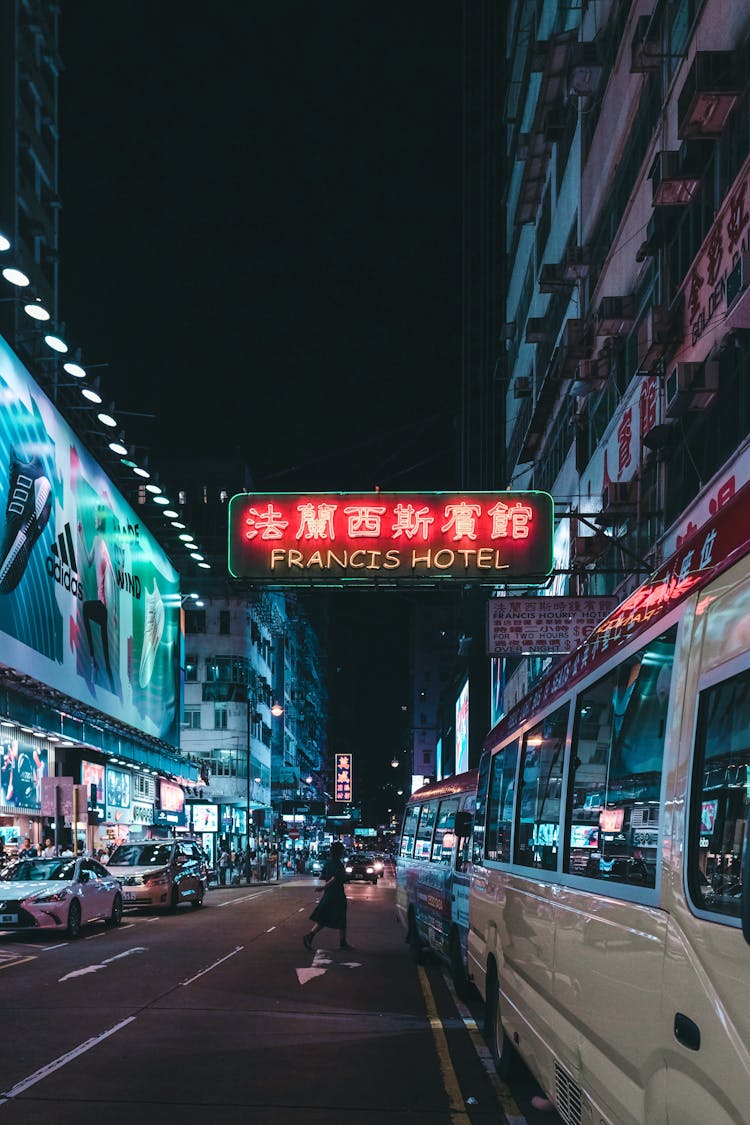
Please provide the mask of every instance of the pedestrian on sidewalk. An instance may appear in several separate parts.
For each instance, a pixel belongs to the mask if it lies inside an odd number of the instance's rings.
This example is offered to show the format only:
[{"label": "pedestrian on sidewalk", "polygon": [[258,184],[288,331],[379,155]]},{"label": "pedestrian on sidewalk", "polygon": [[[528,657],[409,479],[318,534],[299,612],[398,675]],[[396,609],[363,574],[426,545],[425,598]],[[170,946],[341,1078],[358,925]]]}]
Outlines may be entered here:
[{"label": "pedestrian on sidewalk", "polygon": [[223,886],[226,885],[227,872],[229,864],[229,855],[225,847],[222,846],[220,852],[218,863],[219,884]]},{"label": "pedestrian on sidewalk", "polygon": [[324,880],[324,886],[322,898],[310,916],[311,920],[315,923],[314,928],[303,936],[303,943],[306,949],[311,950],[314,937],[324,928],[338,929],[340,936],[339,948],[347,950],[351,948],[346,939],[347,911],[347,900],[344,889],[347,879],[342,860],[345,850],[343,845],[339,840],[331,845],[331,853],[321,872],[320,878]]}]

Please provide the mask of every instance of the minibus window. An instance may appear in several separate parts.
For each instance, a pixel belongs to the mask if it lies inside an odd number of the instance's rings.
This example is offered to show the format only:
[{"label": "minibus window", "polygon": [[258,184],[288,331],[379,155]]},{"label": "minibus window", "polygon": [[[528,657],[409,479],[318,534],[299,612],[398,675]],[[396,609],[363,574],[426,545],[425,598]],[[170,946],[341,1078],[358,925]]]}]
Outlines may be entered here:
[{"label": "minibus window", "polygon": [[418,806],[409,806],[406,810],[404,820],[399,851],[401,857],[413,857],[416,827],[419,811]]},{"label": "minibus window", "polygon": [[484,857],[485,822],[486,816],[488,779],[491,760],[490,754],[485,750],[480,760],[478,783],[477,787],[476,804],[472,849],[472,861],[475,866],[481,866]]},{"label": "minibus window", "polygon": [[441,802],[435,827],[434,840],[432,850],[432,860],[450,865],[455,839],[454,831],[456,814],[458,810],[458,798],[452,798]]},{"label": "minibus window", "polygon": [[437,801],[432,802],[421,805],[417,834],[415,853],[415,859],[430,859],[432,837],[437,808]]},{"label": "minibus window", "polygon": [[750,773],[750,671],[745,671],[702,692],[700,696],[693,778],[689,840],[688,880],[692,901],[701,908],[734,918],[740,918],[743,883],[742,860],[749,803]]},{"label": "minibus window", "polygon": [[530,730],[524,737],[518,805],[518,816],[515,847],[516,862],[524,866],[553,870],[557,869],[561,784],[569,709],[567,702]]},{"label": "minibus window", "polygon": [[567,831],[563,870],[606,882],[655,887],[660,827],[660,802],[665,732],[676,632],[675,627],[643,649],[623,661],[614,670],[579,695],[571,756],[571,811]]},{"label": "minibus window", "polygon": [[511,854],[511,835],[515,778],[519,741],[516,740],[493,755],[491,776],[488,800],[488,811],[485,854],[487,859],[510,862]]}]

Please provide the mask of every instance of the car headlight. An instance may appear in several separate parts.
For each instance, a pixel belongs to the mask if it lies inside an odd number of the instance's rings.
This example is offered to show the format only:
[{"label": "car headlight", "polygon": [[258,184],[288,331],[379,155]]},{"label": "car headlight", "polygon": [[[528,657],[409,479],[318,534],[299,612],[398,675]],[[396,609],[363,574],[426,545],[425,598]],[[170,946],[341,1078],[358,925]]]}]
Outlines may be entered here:
[{"label": "car headlight", "polygon": [[351,866],[347,866],[345,869],[345,871],[347,874],[351,874],[353,872],[353,868]]},{"label": "car headlight", "polygon": [[375,869],[372,867],[367,867],[365,871],[369,874],[375,873]]},{"label": "car headlight", "polygon": [[143,877],[143,881],[144,885],[150,886],[169,882],[168,881],[168,873],[165,871],[159,871],[152,874],[145,874]]},{"label": "car headlight", "polygon": [[69,890],[66,888],[58,891],[42,892],[30,896],[26,901],[37,903],[50,903],[63,901],[69,895]]}]

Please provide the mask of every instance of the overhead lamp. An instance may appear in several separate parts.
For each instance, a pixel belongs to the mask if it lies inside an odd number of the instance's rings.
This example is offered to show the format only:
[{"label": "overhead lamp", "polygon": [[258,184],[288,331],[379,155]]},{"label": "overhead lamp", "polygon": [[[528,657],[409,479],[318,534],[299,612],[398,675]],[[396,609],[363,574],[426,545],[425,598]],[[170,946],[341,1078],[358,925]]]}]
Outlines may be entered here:
[{"label": "overhead lamp", "polygon": [[195,560],[200,562],[203,561],[204,557],[203,555],[197,552],[191,552],[190,557]]},{"label": "overhead lamp", "polygon": [[31,318],[38,321],[46,321],[50,320],[50,313],[39,303],[33,302],[25,305],[24,308],[24,312]]},{"label": "overhead lamp", "polygon": [[125,456],[127,453],[127,448],[118,441],[114,441],[109,443],[109,449],[113,452],[121,456]]},{"label": "overhead lamp", "polygon": [[194,536],[190,533],[184,532],[179,535],[179,539],[185,542],[190,542],[194,541]]},{"label": "overhead lamp", "polygon": [[12,721],[8,719],[0,720],[0,726],[8,728],[13,728],[16,724]]},{"label": "overhead lamp", "polygon": [[276,717],[280,717],[284,713],[284,709],[281,703],[276,699],[270,709],[272,715]]},{"label": "overhead lamp", "polygon": [[153,493],[162,493],[162,488],[157,484],[153,482],[145,486],[147,491]]},{"label": "overhead lamp", "polygon": [[199,562],[198,565],[201,568],[206,569],[210,569],[210,564],[206,562]]},{"label": "overhead lamp", "polygon": [[30,285],[30,280],[26,274],[19,270],[11,267],[8,267],[2,270],[2,276],[10,283],[19,287],[25,287]]},{"label": "overhead lamp", "polygon": [[62,369],[75,378],[86,378],[87,373],[83,367],[76,363],[72,362],[65,362]]},{"label": "overhead lamp", "polygon": [[110,428],[116,428],[118,424],[116,420],[109,414],[100,411],[97,415],[98,420],[104,425]]},{"label": "overhead lamp", "polygon": [[165,510],[163,514],[166,518],[175,519],[178,517],[179,513],[175,511],[169,510]]},{"label": "overhead lamp", "polygon": [[[172,522],[172,526],[177,528],[179,529],[183,529],[187,526],[185,524],[179,521],[173,520]],[[169,514],[167,513],[165,512],[165,514]]]},{"label": "overhead lamp", "polygon": [[[161,505],[169,505],[169,500],[167,497],[160,495],[155,495],[153,498],[154,503]],[[146,486],[147,488],[150,486]]]},{"label": "overhead lamp", "polygon": [[82,387],[81,392],[82,396],[92,403],[101,404],[103,400],[101,396],[93,389],[89,387]]},{"label": "overhead lamp", "polygon": [[0,252],[5,252],[11,248],[11,244],[7,237],[0,233]]},{"label": "overhead lamp", "polygon": [[67,344],[60,337],[49,334],[44,336],[44,342],[53,350],[59,353],[67,353],[69,349]]},{"label": "overhead lamp", "polygon": [[150,473],[146,470],[132,463],[131,462],[134,474],[138,476],[146,479],[150,479]]},{"label": "overhead lamp", "polygon": [[400,764],[398,757],[395,754],[394,756],[390,763],[393,768],[397,768]]}]

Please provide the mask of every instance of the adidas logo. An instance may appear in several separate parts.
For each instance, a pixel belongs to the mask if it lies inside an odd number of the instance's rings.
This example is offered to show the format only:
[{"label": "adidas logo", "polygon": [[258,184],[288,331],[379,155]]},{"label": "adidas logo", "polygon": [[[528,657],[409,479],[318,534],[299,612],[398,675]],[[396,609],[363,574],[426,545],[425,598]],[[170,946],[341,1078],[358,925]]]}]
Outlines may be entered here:
[{"label": "adidas logo", "polygon": [[78,572],[76,556],[70,524],[66,522],[63,531],[57,535],[56,541],[52,543],[50,549],[51,553],[46,560],[46,568],[49,576],[80,600],[83,601],[83,589],[78,577]]}]

